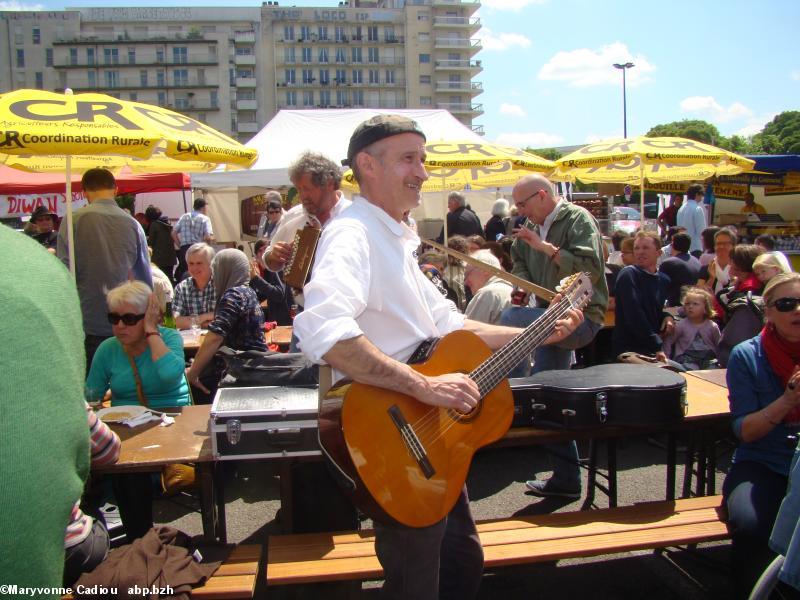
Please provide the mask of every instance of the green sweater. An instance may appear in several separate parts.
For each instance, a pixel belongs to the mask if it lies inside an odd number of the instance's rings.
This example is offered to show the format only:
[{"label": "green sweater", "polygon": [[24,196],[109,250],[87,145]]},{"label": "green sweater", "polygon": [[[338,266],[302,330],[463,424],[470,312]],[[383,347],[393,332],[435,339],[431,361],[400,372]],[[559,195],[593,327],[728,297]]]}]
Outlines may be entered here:
[{"label": "green sweater", "polygon": [[[597,323],[603,323],[608,301],[608,290],[605,277],[601,235],[596,220],[588,211],[569,202],[562,202],[547,234],[546,241],[559,247],[559,262],[551,261],[548,255],[533,249],[530,245],[521,240],[517,240],[512,244],[511,255],[513,262],[513,274],[531,282],[554,291],[556,287],[562,279],[578,272],[586,272],[590,274],[593,287],[592,299],[584,311],[585,318]],[[524,225],[538,232],[540,228],[528,220]]]},{"label": "green sweater", "polygon": [[61,262],[30,238],[0,224],[0,304],[3,309],[0,315],[0,403],[3,409],[0,424],[0,532],[0,583],[32,587],[60,587],[62,582],[65,531],[75,502],[80,498],[89,469],[89,430],[83,395],[85,365],[81,311],[74,281]]}]

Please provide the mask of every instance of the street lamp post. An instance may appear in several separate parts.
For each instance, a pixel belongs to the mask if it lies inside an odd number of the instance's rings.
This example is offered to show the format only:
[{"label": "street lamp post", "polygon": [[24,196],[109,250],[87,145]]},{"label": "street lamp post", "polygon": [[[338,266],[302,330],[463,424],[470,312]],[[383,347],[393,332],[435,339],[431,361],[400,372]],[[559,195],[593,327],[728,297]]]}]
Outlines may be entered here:
[{"label": "street lamp post", "polygon": [[623,79],[623,132],[624,138],[627,138],[627,127],[626,104],[626,70],[635,67],[634,63],[628,62],[623,64],[619,63],[614,63],[613,67],[622,71]]}]

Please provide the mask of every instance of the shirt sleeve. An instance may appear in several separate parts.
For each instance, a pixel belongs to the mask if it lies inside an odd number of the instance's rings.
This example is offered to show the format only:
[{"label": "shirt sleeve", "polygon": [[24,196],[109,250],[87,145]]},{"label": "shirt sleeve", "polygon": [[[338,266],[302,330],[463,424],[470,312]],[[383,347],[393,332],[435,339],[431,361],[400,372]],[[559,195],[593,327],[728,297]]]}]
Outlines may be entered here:
[{"label": "shirt sleeve", "polygon": [[178,383],[184,375],[186,363],[184,358],[183,343],[181,336],[175,330],[158,326],[159,331],[165,344],[169,348],[169,352],[153,362],[159,378],[163,384]]},{"label": "shirt sleeve", "polygon": [[92,467],[116,463],[118,459],[121,446],[121,441],[118,435],[108,427],[108,425],[99,419],[96,414],[88,405],[86,405],[87,411],[90,436],[91,460]]},{"label": "shirt sleeve", "polygon": [[231,332],[241,316],[241,303],[234,290],[228,290],[223,294],[218,303],[215,311],[214,318],[208,327],[208,330],[225,338]]},{"label": "shirt sleeve", "polygon": [[184,282],[188,280],[184,280],[176,285],[174,291],[173,304],[172,309],[175,316],[186,316],[186,286]]},{"label": "shirt sleeve", "polygon": [[132,269],[135,279],[144,282],[153,290],[153,283],[148,251],[144,231],[137,221],[136,225],[137,241],[137,257]]},{"label": "shirt sleeve", "polygon": [[729,392],[729,400],[733,431],[737,438],[741,440],[742,423],[745,417],[760,408],[755,382],[758,375],[755,370],[754,359],[747,346],[743,345],[734,349],[727,365],[726,379]]},{"label": "shirt sleeve", "polygon": [[364,335],[355,319],[365,310],[369,294],[370,278],[369,244],[364,231],[354,226],[342,226],[328,229],[323,232],[317,256],[321,258],[319,264],[315,263],[311,280],[304,288],[305,308],[294,320],[294,333],[298,336],[300,349],[312,362],[323,363],[323,357],[337,342]]}]

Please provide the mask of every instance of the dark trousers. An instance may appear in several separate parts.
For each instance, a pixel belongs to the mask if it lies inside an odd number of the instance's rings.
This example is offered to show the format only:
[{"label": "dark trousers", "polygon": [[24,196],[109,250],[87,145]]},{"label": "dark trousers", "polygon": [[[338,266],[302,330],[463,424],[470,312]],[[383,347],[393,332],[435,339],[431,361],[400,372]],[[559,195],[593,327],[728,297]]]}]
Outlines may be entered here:
[{"label": "dark trousers", "polygon": [[186,260],[186,255],[187,251],[192,244],[187,244],[185,245],[181,245],[177,252],[178,264],[174,274],[174,278],[176,282],[181,281],[185,272],[186,272],[188,268]]},{"label": "dark trousers", "polygon": [[375,522],[376,538],[375,547],[376,553],[385,573],[383,597],[393,599],[435,600],[439,599],[468,600],[477,596],[483,569],[483,552],[469,505],[465,486],[454,507],[445,519],[431,526],[423,528],[412,528],[394,525],[390,526]]},{"label": "dark trousers", "polygon": [[760,575],[776,555],[768,548],[768,541],[781,503],[786,493],[788,478],[773,471],[760,463],[752,461],[741,461],[732,465],[723,485],[723,491],[732,537],[731,560],[736,592],[741,598],[746,598]]},{"label": "dark trousers", "polygon": [[143,537],[153,526],[152,485],[151,475],[148,473],[112,474],[112,485],[119,512],[127,537],[128,543],[132,543],[135,539]]},{"label": "dark trousers", "polygon": [[92,524],[92,528],[87,538],[77,545],[65,549],[65,561],[63,581],[64,587],[72,587],[82,574],[93,571],[108,555],[110,544],[108,533],[102,521],[95,519]]},{"label": "dark trousers", "polygon": [[95,354],[100,344],[111,336],[98,336],[86,334],[84,342],[86,361],[86,374],[88,374],[94,354]]}]

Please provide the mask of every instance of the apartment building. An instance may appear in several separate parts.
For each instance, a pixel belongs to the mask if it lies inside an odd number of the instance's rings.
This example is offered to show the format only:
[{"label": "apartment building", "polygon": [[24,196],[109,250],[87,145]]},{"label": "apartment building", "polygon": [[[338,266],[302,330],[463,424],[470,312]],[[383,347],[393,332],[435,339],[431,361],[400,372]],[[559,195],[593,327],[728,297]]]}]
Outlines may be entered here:
[{"label": "apartment building", "polygon": [[0,11],[0,54],[0,92],[21,88],[106,92],[116,97],[165,106],[206,123],[241,140],[247,140],[282,108],[302,109],[339,107],[404,108],[445,108],[466,125],[481,130],[473,121],[483,110],[474,98],[482,92],[481,84],[472,80],[482,69],[475,57],[481,47],[474,37],[481,25],[473,15],[480,4],[456,0],[382,0],[376,1],[352,0],[328,7],[308,8],[285,7],[276,2],[266,2],[260,7],[83,8],[65,11]]}]

